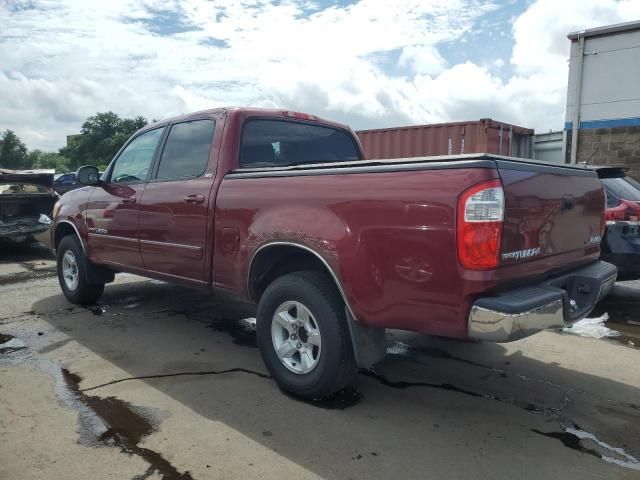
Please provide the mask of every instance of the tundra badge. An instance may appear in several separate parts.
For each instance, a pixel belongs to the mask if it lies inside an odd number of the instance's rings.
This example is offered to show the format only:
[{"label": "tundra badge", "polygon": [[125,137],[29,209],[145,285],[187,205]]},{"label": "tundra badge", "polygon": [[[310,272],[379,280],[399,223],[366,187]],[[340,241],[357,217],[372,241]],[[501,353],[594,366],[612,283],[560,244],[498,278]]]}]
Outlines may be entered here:
[{"label": "tundra badge", "polygon": [[502,255],[502,259],[505,260],[511,260],[509,259],[518,260],[533,257],[539,255],[541,252],[540,246],[535,248],[528,249],[504,253]]}]

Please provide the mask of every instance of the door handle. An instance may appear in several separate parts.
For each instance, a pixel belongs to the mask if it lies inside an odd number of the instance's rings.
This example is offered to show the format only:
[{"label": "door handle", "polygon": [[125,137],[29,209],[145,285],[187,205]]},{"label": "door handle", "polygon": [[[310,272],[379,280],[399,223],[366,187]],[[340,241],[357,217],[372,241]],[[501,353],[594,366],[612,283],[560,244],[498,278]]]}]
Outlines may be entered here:
[{"label": "door handle", "polygon": [[197,194],[196,194],[185,195],[184,200],[185,202],[193,204],[199,204],[204,203],[205,199],[203,195]]},{"label": "door handle", "polygon": [[128,204],[132,204],[136,203],[136,198],[134,195],[133,197],[125,198],[122,201],[122,203]]}]

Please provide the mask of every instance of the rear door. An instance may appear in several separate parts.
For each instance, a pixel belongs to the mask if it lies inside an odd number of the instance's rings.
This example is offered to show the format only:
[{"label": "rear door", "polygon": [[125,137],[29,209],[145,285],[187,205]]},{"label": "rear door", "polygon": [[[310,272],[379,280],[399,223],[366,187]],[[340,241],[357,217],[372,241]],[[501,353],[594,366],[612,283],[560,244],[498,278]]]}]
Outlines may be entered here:
[{"label": "rear door", "polygon": [[212,152],[212,144],[216,123],[214,119],[206,118],[173,124],[170,128],[150,181],[147,185],[141,198],[139,224],[141,254],[145,269],[175,278],[200,284],[205,282],[205,258],[209,220],[209,207],[217,157],[217,151]]},{"label": "rear door", "polygon": [[86,219],[88,230],[88,244],[91,258],[98,261],[137,267],[142,267],[138,238],[138,205],[152,166],[153,160],[165,128],[161,127],[140,134],[131,140],[114,161],[106,179],[105,184],[94,188],[87,204]]}]

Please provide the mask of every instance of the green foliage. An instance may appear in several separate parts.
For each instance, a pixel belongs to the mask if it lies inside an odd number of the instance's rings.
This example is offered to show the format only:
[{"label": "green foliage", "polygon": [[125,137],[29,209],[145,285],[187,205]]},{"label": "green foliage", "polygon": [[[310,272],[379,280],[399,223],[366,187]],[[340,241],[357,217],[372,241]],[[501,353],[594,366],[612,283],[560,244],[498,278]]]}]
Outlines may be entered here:
[{"label": "green foliage", "polygon": [[60,150],[60,154],[69,159],[71,168],[75,169],[83,165],[94,165],[104,169],[132,133],[146,125],[148,121],[143,117],[139,116],[135,118],[121,118],[113,112],[102,112],[88,118],[82,126],[81,133],[68,138],[67,146]]},{"label": "green foliage", "polygon": [[38,149],[29,152],[19,137],[12,130],[6,130],[0,137],[0,168],[15,169],[54,169],[59,173],[74,171],[79,167],[85,165],[95,165],[101,170],[105,169],[111,160],[122,146],[133,133],[147,124],[147,120],[141,116],[133,118],[121,118],[113,112],[103,112],[87,118],[81,129],[81,133],[67,137],[67,145],[57,152],[44,152]]},{"label": "green foliage", "polygon": [[27,157],[27,161],[30,169],[54,169],[58,173],[65,173],[70,171],[70,164],[69,159],[55,152],[45,152],[35,149],[37,150],[30,151]]},{"label": "green foliage", "polygon": [[27,148],[17,135],[11,130],[6,130],[0,139],[0,167],[10,169],[15,169],[28,168],[27,163]]}]

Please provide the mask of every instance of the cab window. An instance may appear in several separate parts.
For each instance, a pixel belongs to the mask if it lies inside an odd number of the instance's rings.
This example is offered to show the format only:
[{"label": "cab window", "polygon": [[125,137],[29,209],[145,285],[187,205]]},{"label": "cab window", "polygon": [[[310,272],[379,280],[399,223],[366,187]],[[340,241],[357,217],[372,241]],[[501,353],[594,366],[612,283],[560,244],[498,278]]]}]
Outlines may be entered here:
[{"label": "cab window", "polygon": [[179,123],[172,126],[166,141],[159,163],[156,179],[161,180],[193,178],[202,175],[207,167],[209,156],[215,125],[214,121],[207,119]]},{"label": "cab window", "polygon": [[163,132],[163,127],[143,133],[130,142],[116,160],[111,172],[110,183],[136,183],[146,181],[147,177],[154,155],[156,149]]}]

